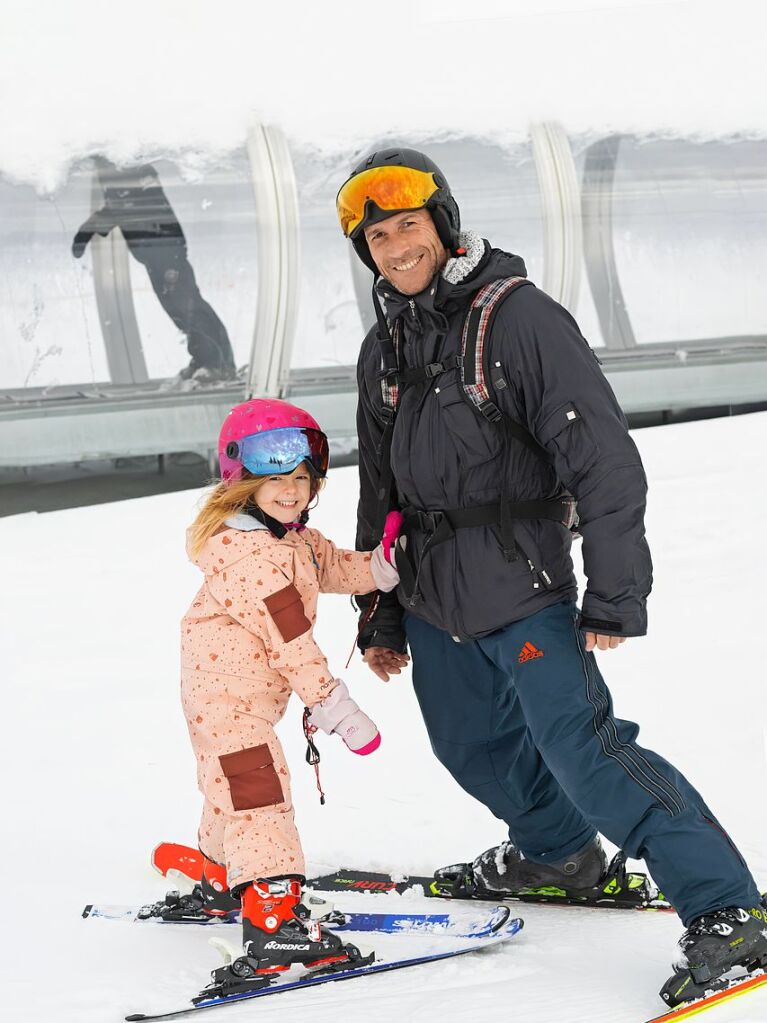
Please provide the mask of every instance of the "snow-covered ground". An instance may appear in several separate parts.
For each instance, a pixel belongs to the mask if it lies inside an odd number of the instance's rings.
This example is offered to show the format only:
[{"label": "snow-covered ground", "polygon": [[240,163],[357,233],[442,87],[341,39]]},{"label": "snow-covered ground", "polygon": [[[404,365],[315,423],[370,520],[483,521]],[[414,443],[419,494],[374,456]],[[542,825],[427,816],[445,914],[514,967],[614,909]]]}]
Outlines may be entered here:
[{"label": "snow-covered ground", "polygon": [[[2,1003],[6,1019],[51,1023],[103,1023],[184,998],[198,989],[217,960],[204,931],[81,920],[84,903],[149,901],[165,889],[148,865],[149,850],[162,838],[194,843],[200,801],[178,693],[178,621],[199,581],[183,554],[183,533],[199,494],[184,492],[122,503],[0,520],[5,581],[0,591],[0,619],[3,623],[4,729],[0,766],[6,787],[0,842],[3,853]],[[647,525],[656,571],[648,636],[599,657],[620,714],[642,722],[642,742],[668,755],[691,776],[746,854],[762,886],[767,887],[765,626],[763,620],[767,413],[635,432],[651,484]],[[333,1021],[358,1017],[374,1023],[395,1019],[445,1023],[494,1018],[533,1023],[638,1023],[663,1009],[656,992],[665,979],[679,925],[675,917],[522,906],[526,930],[506,947],[458,960],[210,1012],[208,1018]],[[322,744],[326,807],[319,807],[312,771],[304,765],[298,705],[278,729],[291,759],[299,824],[313,868],[362,865],[420,872],[475,854],[504,838],[503,826],[461,791],[432,757],[407,676],[383,686],[357,659],[344,671],[356,621],[344,597],[324,597],[320,605],[319,638],[335,667],[382,729],[381,751],[363,761],[326,736]],[[356,470],[335,470],[312,521],[338,543],[352,544],[356,499]],[[762,1023],[767,1016],[767,990],[711,1013],[711,1023]],[[436,904],[395,896],[348,896],[347,900],[419,910]]]}]

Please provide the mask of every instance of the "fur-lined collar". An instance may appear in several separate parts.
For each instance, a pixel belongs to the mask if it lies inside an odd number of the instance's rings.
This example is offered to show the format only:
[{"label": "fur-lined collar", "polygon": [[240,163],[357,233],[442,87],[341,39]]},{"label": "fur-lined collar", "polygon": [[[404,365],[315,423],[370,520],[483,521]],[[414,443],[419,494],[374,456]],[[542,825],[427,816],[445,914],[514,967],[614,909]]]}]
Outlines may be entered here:
[{"label": "fur-lined collar", "polygon": [[450,258],[443,269],[441,275],[443,279],[452,284],[458,284],[468,276],[478,265],[485,253],[485,241],[474,231],[464,231],[459,233],[459,247],[465,249],[465,255],[458,256]]}]

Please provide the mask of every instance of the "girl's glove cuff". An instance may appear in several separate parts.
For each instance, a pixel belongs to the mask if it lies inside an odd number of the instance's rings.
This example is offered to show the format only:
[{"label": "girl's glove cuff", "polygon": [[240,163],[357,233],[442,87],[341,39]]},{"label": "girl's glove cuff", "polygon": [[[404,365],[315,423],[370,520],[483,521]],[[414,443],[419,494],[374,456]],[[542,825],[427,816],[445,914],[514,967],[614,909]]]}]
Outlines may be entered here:
[{"label": "girl's glove cuff", "polygon": [[394,589],[399,583],[399,574],[394,564],[389,563],[383,545],[379,545],[371,554],[370,568],[377,588],[383,592],[389,592]]},{"label": "girl's glove cuff", "polygon": [[370,718],[362,711],[351,697],[344,682],[337,679],[337,685],[326,698],[312,708],[309,715],[309,722],[328,734],[338,733],[350,750],[361,755],[372,753],[380,744],[381,738],[377,728]]}]

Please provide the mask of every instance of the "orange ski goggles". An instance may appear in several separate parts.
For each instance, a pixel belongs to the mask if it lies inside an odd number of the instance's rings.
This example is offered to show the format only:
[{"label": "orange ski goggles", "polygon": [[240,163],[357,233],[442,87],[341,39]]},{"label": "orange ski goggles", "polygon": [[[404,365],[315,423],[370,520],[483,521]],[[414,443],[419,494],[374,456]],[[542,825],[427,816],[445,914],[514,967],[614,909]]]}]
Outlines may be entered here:
[{"label": "orange ski goggles", "polygon": [[340,189],[336,202],[339,221],[344,234],[348,238],[352,237],[364,222],[368,202],[372,202],[381,210],[391,214],[422,208],[439,189],[432,173],[403,166],[393,166],[371,168],[350,178]]}]

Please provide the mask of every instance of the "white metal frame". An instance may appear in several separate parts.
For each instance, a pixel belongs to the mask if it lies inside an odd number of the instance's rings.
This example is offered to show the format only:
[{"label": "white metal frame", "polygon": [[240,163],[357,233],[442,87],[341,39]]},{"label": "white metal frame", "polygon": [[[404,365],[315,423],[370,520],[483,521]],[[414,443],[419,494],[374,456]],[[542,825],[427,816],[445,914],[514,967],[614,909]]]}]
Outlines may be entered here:
[{"label": "white metal frame", "polygon": [[293,165],[285,137],[277,127],[257,124],[252,127],[247,142],[256,202],[258,257],[258,281],[256,318],[246,388],[246,397],[279,396],[287,385],[297,317],[300,280],[300,252],[298,198]]},{"label": "white metal frame", "polygon": [[544,227],[544,247],[543,290],[575,315],[579,296],[582,259],[582,235],[581,202],[577,170],[568,138],[563,127],[554,121],[530,124],[533,151],[543,207]]},{"label": "white metal frame", "polygon": [[[131,284],[130,262],[127,244],[119,227],[114,227],[106,238],[95,233],[90,242],[90,249],[93,271],[95,296],[104,342],[111,384],[145,384],[149,378],[134,306]],[[92,178],[92,211],[99,209],[104,202],[104,192],[97,169]]]}]

